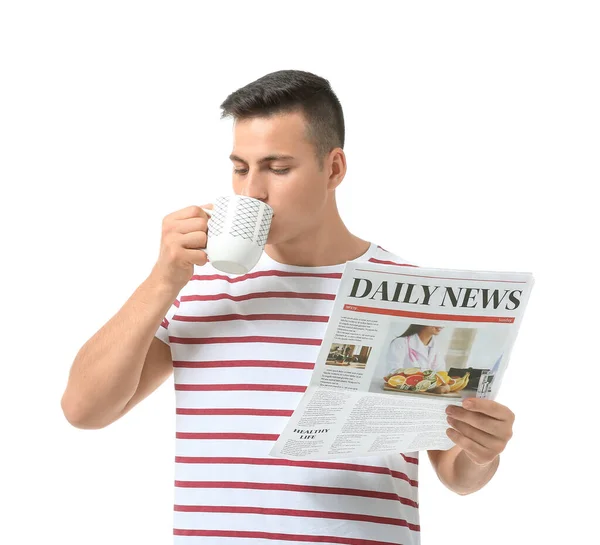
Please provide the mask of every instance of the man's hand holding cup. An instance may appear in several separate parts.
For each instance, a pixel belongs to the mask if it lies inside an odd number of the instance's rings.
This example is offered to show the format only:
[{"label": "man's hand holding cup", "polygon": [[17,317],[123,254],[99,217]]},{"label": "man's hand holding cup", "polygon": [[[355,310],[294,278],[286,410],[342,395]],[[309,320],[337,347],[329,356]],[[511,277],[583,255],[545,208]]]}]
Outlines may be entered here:
[{"label": "man's hand holding cup", "polygon": [[209,214],[205,210],[212,210],[212,204],[204,206],[190,206],[172,213],[164,217],[162,224],[162,232],[160,246],[159,257],[152,271],[152,275],[160,282],[164,283],[178,293],[187,284],[194,272],[194,265],[203,266],[208,260],[206,250]]}]

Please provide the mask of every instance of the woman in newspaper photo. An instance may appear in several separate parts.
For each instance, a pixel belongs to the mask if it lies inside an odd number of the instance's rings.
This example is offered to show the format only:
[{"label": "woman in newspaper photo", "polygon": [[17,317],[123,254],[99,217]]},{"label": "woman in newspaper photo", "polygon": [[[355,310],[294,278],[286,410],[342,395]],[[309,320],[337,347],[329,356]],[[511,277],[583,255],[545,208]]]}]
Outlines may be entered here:
[{"label": "woman in newspaper photo", "polygon": [[423,370],[430,369],[434,371],[445,371],[446,365],[443,355],[439,352],[435,337],[442,331],[443,327],[430,326],[411,324],[403,334],[392,340],[389,347],[387,359],[387,367],[388,371],[386,378],[402,368],[419,368]]}]

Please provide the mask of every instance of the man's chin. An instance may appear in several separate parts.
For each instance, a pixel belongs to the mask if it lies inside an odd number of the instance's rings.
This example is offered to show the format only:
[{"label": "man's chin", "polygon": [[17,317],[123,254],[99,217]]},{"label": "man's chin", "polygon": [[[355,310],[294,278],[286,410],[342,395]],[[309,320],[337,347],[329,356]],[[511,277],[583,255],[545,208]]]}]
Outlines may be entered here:
[{"label": "man's chin", "polygon": [[293,242],[298,240],[302,238],[302,234],[301,231],[292,229],[284,229],[278,228],[281,226],[272,226],[267,238],[266,244],[271,246],[276,245],[280,245]]},{"label": "man's chin", "polygon": [[266,245],[272,245],[281,244],[285,239],[277,228],[275,228],[272,226],[267,238]]}]

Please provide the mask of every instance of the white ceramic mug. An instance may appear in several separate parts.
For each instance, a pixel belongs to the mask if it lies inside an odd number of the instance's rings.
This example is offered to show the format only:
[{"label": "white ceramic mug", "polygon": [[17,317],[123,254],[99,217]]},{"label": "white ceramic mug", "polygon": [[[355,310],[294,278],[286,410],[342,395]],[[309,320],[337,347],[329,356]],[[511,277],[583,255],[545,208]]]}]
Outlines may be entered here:
[{"label": "white ceramic mug", "polygon": [[273,215],[273,209],[265,203],[253,198],[237,195],[218,197],[212,210],[205,210],[209,215],[206,252],[209,260],[213,267],[223,272],[231,274],[244,274],[250,271],[258,262],[264,249],[270,228]]}]

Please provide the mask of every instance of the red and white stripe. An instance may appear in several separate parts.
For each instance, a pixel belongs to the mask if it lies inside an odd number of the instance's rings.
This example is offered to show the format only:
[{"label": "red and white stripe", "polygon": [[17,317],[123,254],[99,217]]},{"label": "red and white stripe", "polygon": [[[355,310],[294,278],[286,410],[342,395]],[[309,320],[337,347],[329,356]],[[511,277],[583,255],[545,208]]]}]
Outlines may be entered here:
[{"label": "red and white stripe", "polygon": [[[307,388],[334,302],[343,266],[310,268],[279,265],[265,255],[255,270],[245,276],[231,277],[215,271],[210,265],[197,269],[159,327],[156,336],[170,345],[173,358],[176,401],[174,543],[179,545],[219,543],[254,545],[281,543],[336,543],[350,545],[410,545],[420,543],[418,504],[418,453],[326,461],[308,461],[271,458],[269,452]],[[401,259],[373,245],[361,260],[405,265]]]}]

